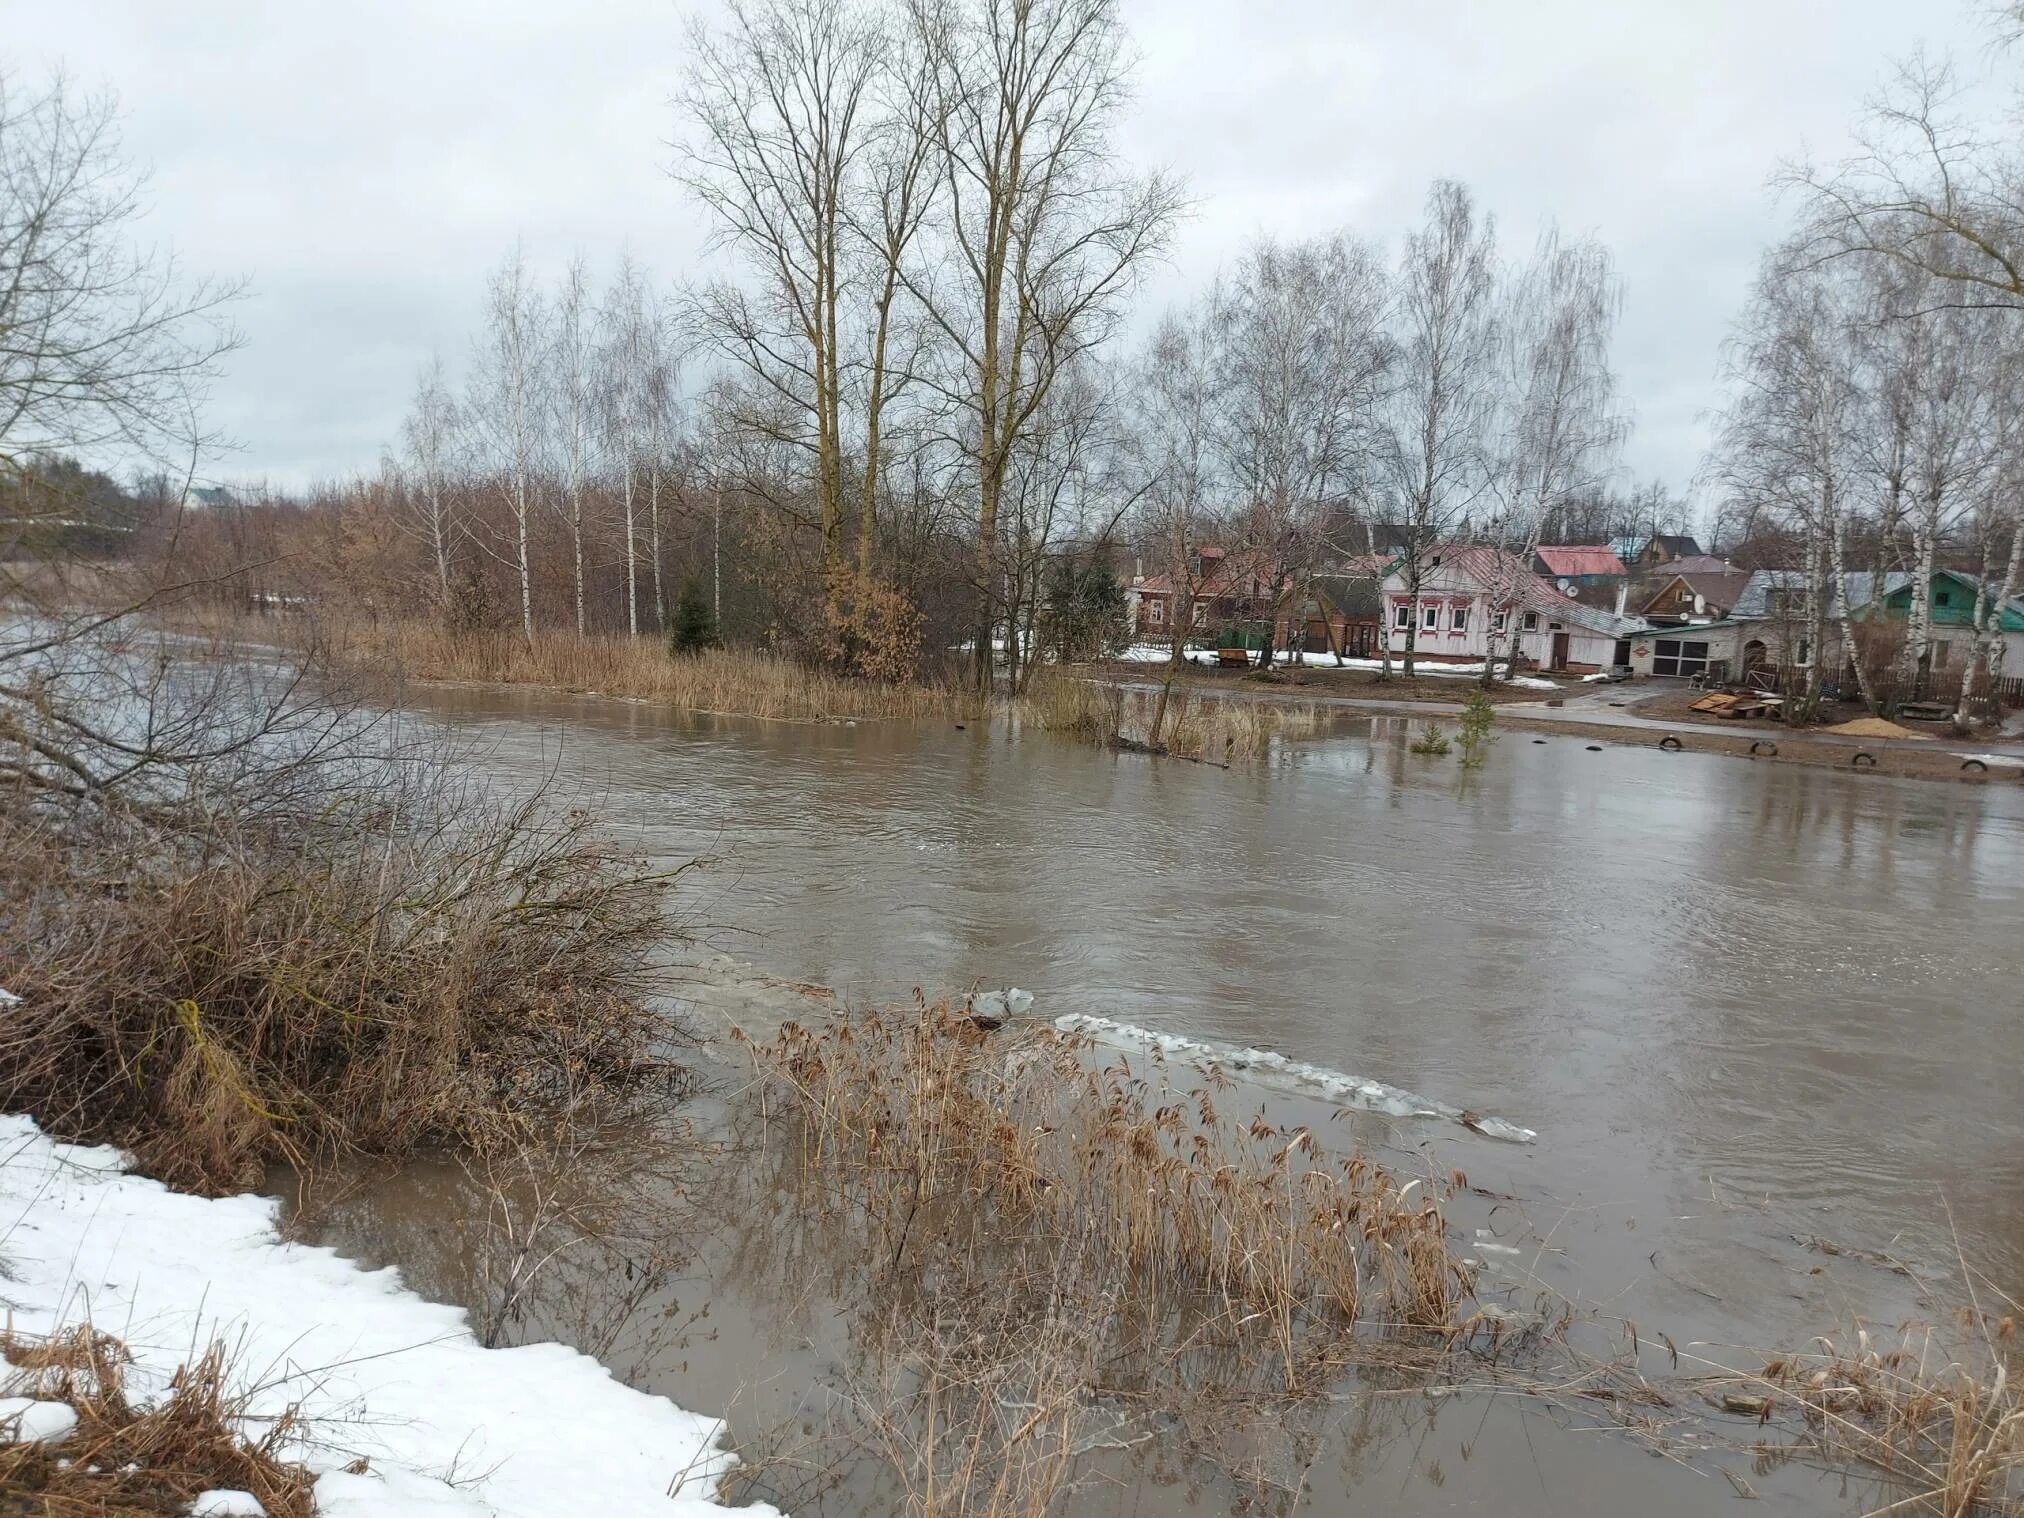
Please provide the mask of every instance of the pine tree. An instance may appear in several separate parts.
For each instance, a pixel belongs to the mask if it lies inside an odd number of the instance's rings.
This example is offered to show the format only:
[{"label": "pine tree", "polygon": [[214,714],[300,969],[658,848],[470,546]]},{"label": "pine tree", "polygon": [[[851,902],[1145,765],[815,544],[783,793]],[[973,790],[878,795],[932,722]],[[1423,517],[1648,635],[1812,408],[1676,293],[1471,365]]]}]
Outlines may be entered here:
[{"label": "pine tree", "polygon": [[677,656],[689,655],[718,646],[720,640],[714,614],[709,601],[694,580],[685,583],[675,609],[670,634],[670,651]]}]

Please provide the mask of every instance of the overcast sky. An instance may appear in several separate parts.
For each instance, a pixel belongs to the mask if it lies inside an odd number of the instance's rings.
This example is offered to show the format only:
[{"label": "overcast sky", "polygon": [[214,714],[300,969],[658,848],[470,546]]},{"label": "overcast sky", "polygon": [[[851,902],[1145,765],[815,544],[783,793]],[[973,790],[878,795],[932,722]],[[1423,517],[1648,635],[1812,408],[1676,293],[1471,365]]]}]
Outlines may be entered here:
[{"label": "overcast sky", "polygon": [[[518,237],[544,269],[579,251],[606,267],[626,245],[669,281],[696,265],[703,227],[665,172],[685,7],[665,0],[533,4],[523,0],[352,0],[340,6],[225,0],[174,6],[144,0],[0,0],[0,57],[30,79],[56,64],[123,97],[131,149],[154,169],[150,229],[192,267],[251,277],[239,319],[248,339],[215,395],[216,418],[241,445],[214,473],[291,485],[371,467],[397,428],[418,368],[432,348],[463,361],[486,274]],[[1705,448],[1721,343],[1781,212],[1765,182],[1782,156],[1844,152],[1850,126],[1891,62],[1920,44],[1986,63],[1971,0],[1446,0],[1124,0],[1143,65],[1122,151],[1183,173],[1201,206],[1146,298],[1148,311],[1204,282],[1261,230],[1296,236],[1344,227],[1395,246],[1435,175],[1466,179],[1500,220],[1507,250],[1522,251],[1549,216],[1614,248],[1627,284],[1617,364],[1638,424],[1626,458],[1633,473],[1687,489]]]}]

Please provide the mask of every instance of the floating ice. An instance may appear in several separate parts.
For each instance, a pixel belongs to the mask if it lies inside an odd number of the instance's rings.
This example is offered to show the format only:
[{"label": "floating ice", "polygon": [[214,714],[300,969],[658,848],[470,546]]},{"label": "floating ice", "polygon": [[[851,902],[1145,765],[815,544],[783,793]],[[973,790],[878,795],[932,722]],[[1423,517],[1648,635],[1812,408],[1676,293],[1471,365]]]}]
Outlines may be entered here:
[{"label": "floating ice", "polygon": [[1345,1105],[1398,1117],[1439,1118],[1461,1123],[1489,1137],[1520,1143],[1535,1141],[1537,1132],[1496,1118],[1467,1112],[1365,1077],[1291,1059],[1274,1051],[1206,1042],[1151,1030],[1091,1014],[1065,1014],[1055,1020],[1056,1029],[1087,1034],[1106,1043],[1145,1046],[1200,1063],[1214,1063],[1240,1070],[1265,1072],[1303,1088],[1315,1090]]}]

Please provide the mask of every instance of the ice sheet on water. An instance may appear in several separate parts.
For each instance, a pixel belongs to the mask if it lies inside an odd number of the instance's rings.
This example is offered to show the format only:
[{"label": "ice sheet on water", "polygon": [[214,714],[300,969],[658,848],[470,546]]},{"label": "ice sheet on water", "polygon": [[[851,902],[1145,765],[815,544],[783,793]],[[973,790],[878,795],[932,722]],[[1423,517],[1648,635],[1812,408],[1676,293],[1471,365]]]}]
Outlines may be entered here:
[{"label": "ice sheet on water", "polygon": [[1365,1077],[1293,1059],[1274,1051],[1202,1041],[1152,1030],[1090,1014],[1066,1014],[1054,1020],[1057,1030],[1083,1033],[1107,1043],[1150,1047],[1180,1058],[1266,1074],[1353,1107],[1400,1117],[1434,1118],[1463,1123],[1486,1136],[1527,1144],[1537,1138],[1536,1132],[1491,1116],[1480,1116]]}]

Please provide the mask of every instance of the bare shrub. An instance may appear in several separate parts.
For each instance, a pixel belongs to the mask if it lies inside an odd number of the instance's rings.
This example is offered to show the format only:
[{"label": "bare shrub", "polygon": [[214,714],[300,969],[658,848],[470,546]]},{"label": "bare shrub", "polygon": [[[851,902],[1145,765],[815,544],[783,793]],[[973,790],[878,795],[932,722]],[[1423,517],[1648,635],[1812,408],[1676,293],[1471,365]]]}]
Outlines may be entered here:
[{"label": "bare shrub", "polygon": [[0,890],[12,953],[3,972],[21,1000],[0,1028],[0,1108],[29,1112],[52,1134],[120,1144],[169,1184],[211,1192],[245,1186],[272,1160],[303,1165],[341,1151],[394,1155],[439,1142],[485,1148],[594,1093],[617,1103],[659,1099],[681,1075],[666,1046],[669,1026],[640,1001],[647,954],[669,931],[662,904],[667,878],[609,850],[582,814],[550,815],[539,800],[501,808],[391,760],[268,815],[258,815],[244,792],[217,792],[171,829],[142,814],[103,812],[68,817],[60,828],[19,807],[0,814]]},{"label": "bare shrub", "polygon": [[924,621],[921,612],[904,593],[868,573],[840,568],[831,572],[823,615],[823,632],[818,654],[823,665],[849,677],[895,685],[914,680],[920,669]]}]

